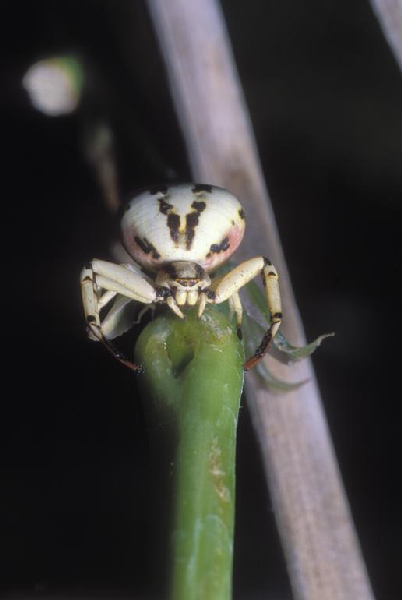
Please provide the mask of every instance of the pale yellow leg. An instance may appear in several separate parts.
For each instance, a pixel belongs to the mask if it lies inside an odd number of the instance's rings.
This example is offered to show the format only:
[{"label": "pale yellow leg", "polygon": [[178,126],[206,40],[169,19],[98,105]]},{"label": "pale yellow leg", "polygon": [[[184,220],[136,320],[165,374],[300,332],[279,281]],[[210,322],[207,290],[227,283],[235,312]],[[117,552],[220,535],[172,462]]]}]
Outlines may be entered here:
[{"label": "pale yellow leg", "polygon": [[218,304],[232,298],[231,303],[234,310],[237,302],[233,297],[246,284],[259,274],[261,274],[264,284],[268,308],[271,318],[271,323],[253,357],[246,361],[244,367],[246,371],[256,365],[267,352],[270,342],[275,335],[282,319],[281,304],[277,271],[270,261],[263,257],[255,257],[239,265],[220,279],[217,285],[213,287],[213,292],[207,297],[207,301]]}]

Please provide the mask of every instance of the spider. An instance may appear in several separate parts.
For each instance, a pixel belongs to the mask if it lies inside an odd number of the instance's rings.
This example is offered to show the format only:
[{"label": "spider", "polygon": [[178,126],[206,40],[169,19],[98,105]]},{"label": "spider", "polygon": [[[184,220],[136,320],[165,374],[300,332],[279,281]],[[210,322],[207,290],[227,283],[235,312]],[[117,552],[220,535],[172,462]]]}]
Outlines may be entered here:
[{"label": "spider", "polygon": [[[134,371],[141,372],[143,367],[128,360],[110,342],[111,333],[116,319],[116,311],[110,309],[101,323],[100,312],[118,294],[124,297],[125,304],[133,300],[148,305],[166,304],[179,318],[184,319],[185,315],[182,309],[198,305],[198,317],[201,317],[208,303],[219,304],[228,300],[231,312],[236,314],[237,330],[240,339],[243,308],[238,291],[260,273],[262,277],[271,323],[254,355],[245,362],[244,369],[248,370],[255,366],[266,353],[270,342],[276,334],[282,319],[281,304],[277,271],[269,259],[259,256],[245,261],[226,274],[210,278],[211,274],[233,254],[243,239],[245,227],[244,211],[239,201],[228,191],[211,185],[189,183],[185,184],[156,186],[135,196],[126,206],[121,222],[122,241],[126,250],[135,263],[117,264],[94,258],[82,271],[81,280],[83,304],[89,337],[100,342],[122,363]],[[141,267],[153,275],[147,275]]]}]

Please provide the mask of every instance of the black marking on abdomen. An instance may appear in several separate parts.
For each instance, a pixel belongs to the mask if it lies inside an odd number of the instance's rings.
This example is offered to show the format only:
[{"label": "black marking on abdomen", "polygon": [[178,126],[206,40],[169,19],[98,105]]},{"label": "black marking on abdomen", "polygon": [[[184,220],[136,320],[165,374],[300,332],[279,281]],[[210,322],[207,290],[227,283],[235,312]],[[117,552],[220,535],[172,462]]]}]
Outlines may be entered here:
[{"label": "black marking on abdomen", "polygon": [[173,205],[169,204],[166,200],[166,198],[158,198],[159,208],[159,210],[162,214],[167,215],[168,215],[172,208],[173,209],[174,208]]},{"label": "black marking on abdomen", "polygon": [[195,234],[195,230],[198,224],[200,214],[204,211],[206,207],[206,203],[203,201],[194,201],[191,206],[193,210],[192,212],[186,215],[186,249],[190,251]]},{"label": "black marking on abdomen", "polygon": [[229,237],[225,237],[219,244],[212,244],[210,247],[210,251],[208,255],[207,256],[211,254],[220,254],[218,253],[228,250],[230,247]]},{"label": "black marking on abdomen", "polygon": [[174,213],[169,213],[167,217],[167,224],[169,228],[170,232],[170,236],[172,240],[176,243],[178,243],[179,239],[180,220],[180,216]]},{"label": "black marking on abdomen", "polygon": [[136,236],[135,235],[134,240],[136,243],[141,249],[145,254],[152,254],[152,258],[156,259],[160,259],[160,255],[154,246],[145,238],[140,238]]},{"label": "black marking on abdomen", "polygon": [[149,192],[151,195],[155,195],[159,193],[161,193],[166,196],[168,187],[165,185],[154,185],[149,188]]},{"label": "black marking on abdomen", "polygon": [[167,216],[167,226],[169,227],[171,239],[177,244],[179,240],[180,220],[180,216],[174,212],[174,206],[166,201],[169,196],[165,196],[164,198],[158,198],[159,207],[159,211],[163,214]]},{"label": "black marking on abdomen", "polygon": [[203,192],[212,193],[213,190],[213,186],[208,184],[194,184],[194,187],[192,188],[192,192],[196,194],[199,193]]},{"label": "black marking on abdomen", "polygon": [[191,206],[193,209],[199,213],[203,212],[204,211],[206,207],[206,203],[203,201],[193,201],[192,205]]}]

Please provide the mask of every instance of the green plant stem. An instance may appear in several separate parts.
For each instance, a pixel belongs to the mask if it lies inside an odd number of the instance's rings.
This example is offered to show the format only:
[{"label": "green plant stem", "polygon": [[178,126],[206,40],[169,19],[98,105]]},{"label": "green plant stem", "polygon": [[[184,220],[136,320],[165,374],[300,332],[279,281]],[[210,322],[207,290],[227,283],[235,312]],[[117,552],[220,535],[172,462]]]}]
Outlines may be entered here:
[{"label": "green plant stem", "polygon": [[[257,255],[268,256],[279,272],[284,317],[282,331],[293,344],[303,347],[306,343],[274,217],[264,180],[248,113],[221,9],[218,0],[189,1],[185,0],[147,0],[157,39],[162,51],[173,102],[186,146],[194,181],[212,184],[228,189],[242,202],[247,218],[247,229],[244,241],[236,255],[237,262]],[[274,510],[295,598],[305,600],[373,600],[373,594],[362,557],[329,434],[311,362],[307,359],[292,366],[291,379],[298,382],[308,380],[306,384],[284,394],[275,394],[262,387],[260,378],[255,370],[247,373],[247,401],[260,443]],[[267,357],[266,362],[276,380],[290,380],[286,366]],[[249,5],[242,3],[246,13]]]},{"label": "green plant stem", "polygon": [[141,381],[150,417],[150,425],[159,440],[161,436],[167,441],[162,459],[165,465],[169,463],[173,480],[170,596],[171,600],[230,600],[231,590],[234,514],[235,452],[237,420],[243,381],[243,351],[232,326],[223,314],[212,308],[206,310],[200,321],[192,311],[184,322],[171,313],[157,318],[145,328],[137,342],[135,357],[146,369]]}]

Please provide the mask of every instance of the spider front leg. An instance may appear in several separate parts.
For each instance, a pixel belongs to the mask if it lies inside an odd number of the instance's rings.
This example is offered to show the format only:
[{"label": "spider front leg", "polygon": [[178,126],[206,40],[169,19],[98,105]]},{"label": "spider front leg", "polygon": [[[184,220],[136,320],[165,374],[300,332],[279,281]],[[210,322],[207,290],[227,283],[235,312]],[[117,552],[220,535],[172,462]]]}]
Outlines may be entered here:
[{"label": "spider front leg", "polygon": [[[157,293],[149,278],[138,270],[128,265],[118,265],[104,261],[94,259],[84,268],[81,274],[82,299],[88,331],[91,338],[101,342],[117,360],[134,371],[141,372],[143,367],[128,360],[117,350],[105,336],[100,319],[100,310],[118,294],[145,304],[151,304],[157,301]],[[103,295],[99,290],[104,290]]]},{"label": "spider front leg", "polygon": [[237,335],[240,340],[242,339],[242,332],[241,328],[243,312],[243,308],[241,302],[239,294],[235,292],[228,298],[230,309],[230,320],[234,313],[236,316],[236,323]]},{"label": "spider front leg", "polygon": [[252,357],[245,362],[244,369],[248,370],[255,366],[263,357],[267,352],[270,342],[274,337],[278,329],[282,319],[281,304],[277,270],[267,258],[261,257],[256,257],[242,263],[220,279],[217,285],[213,287],[208,301],[218,304],[229,299],[237,314],[238,326],[239,324],[239,312],[235,308],[238,303],[238,299],[237,292],[250,281],[259,274],[261,273],[266,293],[266,297],[268,308],[271,318],[271,323],[260,344]]}]

